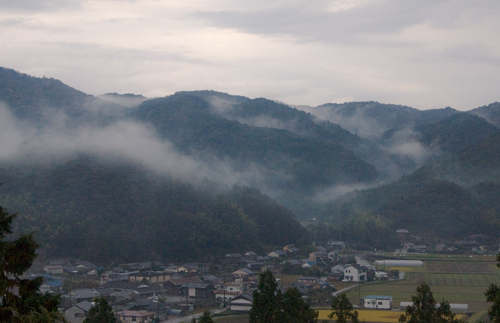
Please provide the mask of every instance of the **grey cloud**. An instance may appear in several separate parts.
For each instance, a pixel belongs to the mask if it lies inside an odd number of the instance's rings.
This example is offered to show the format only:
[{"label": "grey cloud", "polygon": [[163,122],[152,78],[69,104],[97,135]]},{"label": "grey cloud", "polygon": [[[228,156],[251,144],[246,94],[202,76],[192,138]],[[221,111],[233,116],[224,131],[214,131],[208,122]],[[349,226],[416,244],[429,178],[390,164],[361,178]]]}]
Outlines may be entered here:
[{"label": "grey cloud", "polygon": [[[454,28],[464,23],[478,23],[481,17],[491,15],[500,9],[500,3],[495,1],[488,1],[486,5],[468,1],[446,1],[416,0],[410,1],[387,0],[367,2],[355,7],[337,12],[331,12],[327,10],[328,1],[319,2],[323,5],[311,5],[311,1],[278,2],[272,6],[268,6],[261,9],[224,11],[199,11],[192,14],[196,17],[203,18],[211,25],[221,28],[234,28],[247,33],[272,36],[277,35],[286,35],[298,41],[323,41],[337,43],[364,43],[372,41],[363,36],[373,34],[396,34],[406,28],[417,25],[427,23],[440,28]],[[382,42],[386,45],[400,46],[398,42],[383,40],[377,40],[378,45]],[[403,41],[407,45],[412,42],[411,38]]]},{"label": "grey cloud", "polygon": [[79,8],[82,0],[19,0],[11,1],[8,0],[4,1],[0,1],[0,7],[2,10],[15,11],[26,12],[49,11],[56,11],[61,9],[70,8]]}]

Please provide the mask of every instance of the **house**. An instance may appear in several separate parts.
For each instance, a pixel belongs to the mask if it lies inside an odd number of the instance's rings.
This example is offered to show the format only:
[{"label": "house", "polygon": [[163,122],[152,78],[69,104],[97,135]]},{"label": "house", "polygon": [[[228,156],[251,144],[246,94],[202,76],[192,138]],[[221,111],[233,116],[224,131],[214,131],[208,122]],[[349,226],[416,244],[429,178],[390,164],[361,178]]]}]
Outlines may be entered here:
[{"label": "house", "polygon": [[160,302],[156,299],[141,298],[143,299],[135,299],[127,304],[128,310],[133,311],[146,311],[158,313],[157,314],[161,322],[162,321],[167,319],[167,314],[173,307],[168,304]]},{"label": "house", "polygon": [[375,271],[375,278],[378,280],[388,280],[388,274],[386,272],[380,271]]},{"label": "house", "polygon": [[316,251],[309,254],[309,259],[311,262],[315,262],[321,260],[322,260],[327,257],[327,253],[323,251]]},{"label": "house", "polygon": [[147,281],[149,283],[153,283],[164,282],[170,280],[171,276],[169,273],[159,272],[145,271],[147,272],[142,272],[129,275],[129,281],[132,282],[143,282]]},{"label": "house", "polygon": [[256,271],[261,271],[262,267],[266,266],[265,265],[265,263],[261,262],[248,262],[246,266],[249,270]]},{"label": "house", "polygon": [[392,296],[369,295],[368,295],[364,297],[364,302],[363,300],[364,306],[365,308],[386,309],[392,309]]},{"label": "house", "polygon": [[319,289],[325,288],[329,286],[329,283],[325,280],[319,279],[317,282],[311,285],[310,285],[308,289],[316,290]]},{"label": "house", "polygon": [[301,250],[297,248],[293,245],[295,244],[291,244],[291,245],[284,246],[283,248],[283,252],[288,253],[297,253]]},{"label": "house", "polygon": [[366,282],[367,280],[367,268],[363,266],[356,264],[352,265],[348,265],[344,270],[344,280],[358,282]]},{"label": "house", "polygon": [[294,259],[288,259],[290,260],[286,260],[282,262],[283,265],[287,264],[291,266],[298,266],[302,265],[302,262],[300,260]]},{"label": "house", "polygon": [[109,281],[99,287],[98,291],[111,289],[114,296],[114,292],[120,293],[122,297],[127,298],[131,295],[141,298],[154,297],[168,295],[177,295],[178,286],[176,286],[170,281],[165,282],[160,284],[143,284],[140,282],[116,281]]},{"label": "house", "polygon": [[328,247],[335,250],[341,250],[345,249],[345,242],[343,241],[330,241],[328,242],[327,243],[327,247]]},{"label": "house", "polygon": [[99,267],[95,265],[89,261],[81,260],[77,260],[75,264],[75,267],[79,270],[86,272],[93,270],[97,270],[98,268]]},{"label": "house", "polygon": [[241,254],[237,253],[230,253],[225,255],[225,261],[228,263],[232,264],[240,262],[242,257]]},{"label": "house", "polygon": [[300,276],[302,277],[298,277],[298,282],[304,286],[309,286],[316,283],[319,279],[318,277],[314,277]]},{"label": "house", "polygon": [[238,270],[237,270],[232,273],[232,277],[235,278],[242,278],[246,279],[250,277],[253,277],[254,275],[253,271],[247,268],[242,268]]},{"label": "house", "polygon": [[244,254],[244,256],[247,260],[252,261],[256,261],[256,260],[258,256],[255,252],[251,251],[248,251],[248,252]]},{"label": "house", "polygon": [[195,274],[198,272],[199,264],[197,263],[187,263],[176,268],[175,271],[178,272],[183,272],[191,274]]},{"label": "house", "polygon": [[333,261],[337,260],[338,251],[330,251],[328,254],[328,260],[329,258],[332,262]]},{"label": "house", "polygon": [[230,310],[233,311],[237,311],[248,312],[252,308],[253,302],[253,297],[252,295],[247,293],[243,293],[243,294],[237,296],[230,300]]},{"label": "house", "polygon": [[346,266],[342,265],[336,265],[331,268],[330,274],[329,276],[336,280],[342,280],[344,276],[344,270]]},{"label": "house", "polygon": [[43,268],[46,273],[51,275],[58,274],[63,274],[64,270],[64,267],[61,265],[48,265]]},{"label": "house", "polygon": [[93,300],[95,298],[100,296],[99,292],[95,290],[86,288],[88,289],[76,289],[64,295],[63,296],[63,297],[75,302],[76,303],[86,300],[89,301]]},{"label": "house", "polygon": [[188,296],[194,298],[213,298],[214,296],[214,292],[215,288],[212,284],[208,283],[187,283],[182,285],[179,289],[180,291],[180,295],[184,296]]},{"label": "house", "polygon": [[280,250],[277,250],[273,251],[267,254],[268,257],[274,258],[276,259],[281,257],[285,257],[286,255],[286,253],[284,251]]},{"label": "house", "polygon": [[119,311],[116,315],[116,317],[124,323],[152,323],[156,317],[156,313],[147,311],[132,311],[129,310],[125,311]]},{"label": "house", "polygon": [[64,310],[64,314],[69,323],[74,323],[84,323],[83,322],[87,316],[89,311],[92,306],[91,302],[86,301],[82,301],[82,302],[77,303],[68,308]]}]

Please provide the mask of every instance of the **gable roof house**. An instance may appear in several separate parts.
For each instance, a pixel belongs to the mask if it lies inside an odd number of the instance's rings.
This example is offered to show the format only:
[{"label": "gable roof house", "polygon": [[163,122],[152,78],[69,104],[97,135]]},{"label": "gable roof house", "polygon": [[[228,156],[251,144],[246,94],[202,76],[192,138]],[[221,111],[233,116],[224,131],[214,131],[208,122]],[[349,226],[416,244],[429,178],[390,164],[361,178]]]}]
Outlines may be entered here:
[{"label": "gable roof house", "polygon": [[242,278],[246,279],[254,276],[254,272],[251,270],[247,268],[242,268],[232,272],[232,277],[235,278]]},{"label": "gable roof house", "polygon": [[71,306],[64,310],[64,314],[69,323],[75,323],[84,323],[83,322],[87,316],[89,311],[92,306],[91,302],[86,301],[82,301]]},{"label": "gable roof house", "polygon": [[280,250],[277,250],[273,251],[267,254],[268,257],[275,258],[285,257],[286,255],[286,253],[284,251]]},{"label": "gable roof house", "polygon": [[192,274],[196,274],[198,271],[199,264],[197,263],[187,263],[176,268],[175,271],[178,272],[183,272]]},{"label": "gable roof house", "polygon": [[250,294],[246,293],[242,293],[242,294],[235,297],[230,301],[230,310],[235,311],[249,312],[252,307],[253,303],[253,296]]},{"label": "gable roof house", "polygon": [[90,301],[94,299],[95,298],[100,296],[99,292],[95,290],[86,288],[87,289],[76,289],[62,296],[65,297],[63,298],[70,299],[73,303],[73,301],[76,303],[81,302],[85,300]]},{"label": "gable roof house", "polygon": [[348,265],[344,270],[344,280],[352,281],[357,282],[366,282],[367,280],[367,271],[368,271],[366,267],[356,264],[352,265]]},{"label": "gable roof house", "polygon": [[186,283],[181,286],[179,290],[180,290],[180,295],[184,296],[188,296],[194,298],[213,298],[214,296],[214,292],[215,288],[212,284],[208,283]]},{"label": "gable roof house", "polygon": [[242,258],[241,254],[237,253],[229,253],[225,255],[225,261],[228,263],[235,264],[233,263],[238,263],[240,262]]}]

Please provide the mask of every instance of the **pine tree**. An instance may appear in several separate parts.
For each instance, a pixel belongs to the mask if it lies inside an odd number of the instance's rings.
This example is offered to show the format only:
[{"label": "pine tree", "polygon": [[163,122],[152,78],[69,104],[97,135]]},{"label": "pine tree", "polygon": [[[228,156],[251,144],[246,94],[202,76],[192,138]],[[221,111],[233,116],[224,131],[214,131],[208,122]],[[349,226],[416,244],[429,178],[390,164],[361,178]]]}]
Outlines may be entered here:
[{"label": "pine tree", "polygon": [[95,305],[90,308],[88,315],[85,319],[83,323],[114,323],[118,320],[114,316],[111,305],[109,304],[107,300],[104,296],[100,296],[100,297],[95,299]]},{"label": "pine tree", "polygon": [[331,319],[335,319],[335,323],[345,323],[350,322],[355,323],[359,323],[358,312],[354,311],[352,303],[349,300],[345,293],[342,293],[335,298],[332,303],[332,313],[328,317]]},{"label": "pine tree", "polygon": [[261,274],[257,290],[254,291],[253,296],[253,304],[249,314],[250,314],[249,323],[260,323],[277,322],[278,316],[278,309],[280,306],[282,296],[280,291],[277,290],[277,284],[273,275],[268,269],[267,271]]},{"label": "pine tree", "polygon": [[283,294],[277,288],[277,284],[272,273],[270,271],[260,274],[260,281],[257,289],[253,294],[253,304],[250,313],[250,323],[309,323],[314,322],[317,316],[317,312],[311,309],[303,300],[297,288],[292,288]]},{"label": "pine tree", "polygon": [[210,312],[207,310],[205,310],[203,314],[199,319],[198,323],[213,323],[213,321],[211,317]]},{"label": "pine tree", "polygon": [[[38,246],[32,234],[27,234],[21,235],[15,240],[5,241],[7,236],[12,234],[11,225],[17,214],[11,214],[0,206],[0,295],[2,302],[0,309],[0,322],[11,322],[15,323],[34,322],[66,322],[64,316],[57,311],[60,300],[58,296],[49,295],[48,293],[42,295],[38,292],[43,280],[41,277],[33,279],[21,279],[20,276],[30,268],[36,256],[35,250]],[[18,288],[18,296],[14,291]]]},{"label": "pine tree", "polygon": [[287,290],[283,295],[283,322],[294,323],[307,323],[314,322],[318,315],[318,312],[310,308],[309,304],[304,301],[298,289],[294,287]]},{"label": "pine tree", "polygon": [[[485,294],[487,302],[489,302],[493,303],[491,307],[488,310],[488,314],[489,318],[492,322],[499,323],[500,323],[500,288],[495,284],[491,284],[485,292]],[[500,262],[500,254],[496,256],[498,261]],[[500,263],[496,265],[500,268]]]},{"label": "pine tree", "polygon": [[455,314],[452,313],[449,303],[447,301],[443,301],[438,305],[428,284],[424,282],[416,288],[417,294],[418,295],[412,296],[413,305],[407,307],[405,314],[401,315],[399,322],[416,323],[424,322],[433,323],[458,323],[461,321],[455,318]]}]

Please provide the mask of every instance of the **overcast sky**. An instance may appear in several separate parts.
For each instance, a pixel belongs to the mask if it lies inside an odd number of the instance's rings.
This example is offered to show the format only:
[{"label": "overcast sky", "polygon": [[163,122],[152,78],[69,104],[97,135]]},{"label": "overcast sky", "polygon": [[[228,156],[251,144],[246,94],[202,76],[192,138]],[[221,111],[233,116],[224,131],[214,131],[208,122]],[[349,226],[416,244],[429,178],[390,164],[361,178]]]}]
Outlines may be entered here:
[{"label": "overcast sky", "polygon": [[234,0],[173,1],[151,0],[0,0],[0,65],[35,76],[54,77],[79,90],[96,95],[111,92],[143,94],[148,97],[165,96],[181,90],[199,90],[208,89],[252,97],[264,97],[294,105],[317,105],[330,102],[373,101],[406,105],[419,109],[443,108],[447,106],[461,110],[468,110],[500,100],[500,0],[285,0],[281,1],[263,0],[242,1]]}]

